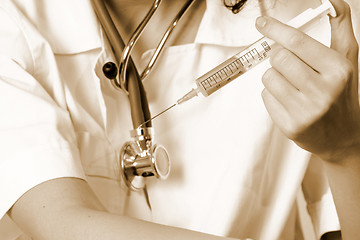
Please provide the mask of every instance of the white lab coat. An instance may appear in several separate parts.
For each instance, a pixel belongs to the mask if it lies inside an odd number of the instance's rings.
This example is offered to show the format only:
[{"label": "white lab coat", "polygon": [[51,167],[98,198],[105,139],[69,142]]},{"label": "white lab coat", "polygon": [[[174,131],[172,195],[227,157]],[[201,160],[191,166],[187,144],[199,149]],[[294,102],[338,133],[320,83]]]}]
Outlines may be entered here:
[{"label": "white lab coat", "polygon": [[[150,213],[143,194],[131,192],[124,186],[119,173],[118,154],[123,142],[128,141],[131,122],[128,101],[125,94],[114,89],[102,73],[101,68],[106,61],[112,60],[112,55],[97,23],[88,0],[5,0],[0,2],[0,97],[0,112],[5,113],[0,120],[0,217],[4,215],[19,197],[29,189],[47,180],[62,177],[74,177],[86,179],[110,212],[127,215],[163,224],[176,226],[218,235],[258,239],[295,239],[296,220],[295,199],[307,167],[309,155],[290,141],[274,126],[263,105],[261,98],[262,85],[261,76],[268,67],[268,63],[257,67],[206,99],[199,98],[178,107],[153,122],[156,132],[155,141],[164,145],[169,151],[172,162],[171,175],[167,181],[150,180],[148,188],[152,209]],[[249,8],[247,15],[234,15],[222,6],[221,1],[207,0],[208,6],[194,43],[166,48],[157,66],[145,83],[151,110],[155,114],[173,103],[193,86],[193,80],[255,40],[259,36],[253,26],[254,20],[259,13],[255,8]],[[338,229],[338,224],[330,193],[325,184],[315,198],[311,193],[317,189],[307,188],[306,196],[311,200],[309,207],[318,238],[324,232]],[[0,230],[5,239],[15,239],[19,234],[18,229],[9,227],[9,218],[5,216],[0,223]],[[315,32],[319,39],[328,43],[328,24],[326,20]],[[149,57],[150,51],[143,55],[144,61]]]}]

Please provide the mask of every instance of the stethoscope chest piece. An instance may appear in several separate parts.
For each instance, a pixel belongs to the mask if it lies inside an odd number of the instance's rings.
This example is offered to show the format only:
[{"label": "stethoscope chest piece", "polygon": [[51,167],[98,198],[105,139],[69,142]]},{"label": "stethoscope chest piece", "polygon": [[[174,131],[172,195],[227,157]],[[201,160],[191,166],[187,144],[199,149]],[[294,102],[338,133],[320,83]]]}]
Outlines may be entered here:
[{"label": "stethoscope chest piece", "polygon": [[146,178],[155,176],[157,178],[163,180],[167,178],[170,172],[170,159],[167,150],[161,145],[152,145],[153,132],[153,128],[141,128],[130,131],[134,140],[126,142],[122,148],[120,154],[120,163],[122,176],[127,186],[133,190],[138,191],[144,189],[146,184]]}]

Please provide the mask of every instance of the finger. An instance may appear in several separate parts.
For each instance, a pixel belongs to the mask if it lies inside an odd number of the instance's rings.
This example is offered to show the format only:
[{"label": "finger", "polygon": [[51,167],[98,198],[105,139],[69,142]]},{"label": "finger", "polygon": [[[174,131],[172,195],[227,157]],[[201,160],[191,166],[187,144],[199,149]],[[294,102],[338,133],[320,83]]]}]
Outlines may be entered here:
[{"label": "finger", "polygon": [[[279,72],[296,88],[306,95],[312,96],[318,92],[318,86],[320,82],[320,75],[300,59],[287,49],[283,48],[279,48],[274,51],[270,59],[271,65]],[[315,78],[318,81],[314,81]]]},{"label": "finger", "polygon": [[262,96],[264,104],[273,122],[279,127],[282,132],[290,138],[291,138],[292,133],[291,133],[287,130],[292,128],[288,125],[292,123],[292,122],[289,115],[287,111],[281,103],[266,89],[264,89],[262,93]]},{"label": "finger", "polygon": [[[330,17],[331,31],[331,48],[335,50],[343,57],[349,60],[348,62],[344,61],[338,61],[334,63],[339,67],[335,70],[334,74],[339,76],[344,79],[348,79],[348,73],[353,73],[353,80],[350,85],[350,89],[352,88],[356,92],[353,96],[357,96],[358,82],[358,56],[359,48],[354,34],[351,17],[351,10],[348,4],[342,0],[331,0],[337,14],[337,17]],[[354,69],[352,71],[348,69],[350,68]],[[337,81],[331,81],[335,83]],[[332,73],[330,70],[330,74]]]},{"label": "finger", "polygon": [[298,90],[285,78],[278,71],[273,68],[269,68],[263,76],[262,81],[266,89],[284,108],[286,110],[291,113],[295,110],[294,106],[300,102],[302,93]]},{"label": "finger", "polygon": [[342,0],[331,0],[332,3],[336,11],[337,15],[336,17],[330,17],[331,29],[331,48],[332,48],[341,53],[346,57],[351,60],[356,60],[358,52],[358,45],[354,34],[351,17],[351,12],[350,8],[348,4]]},{"label": "finger", "polygon": [[272,39],[284,47],[288,49],[305,62],[311,67],[320,73],[325,72],[332,68],[333,64],[331,61],[319,61],[319,55],[323,59],[331,59],[336,57],[337,55],[336,51],[330,51],[326,46],[315,40],[310,37],[304,33],[294,28],[280,22],[270,17],[259,17],[256,22],[256,26],[259,31],[264,35]]}]

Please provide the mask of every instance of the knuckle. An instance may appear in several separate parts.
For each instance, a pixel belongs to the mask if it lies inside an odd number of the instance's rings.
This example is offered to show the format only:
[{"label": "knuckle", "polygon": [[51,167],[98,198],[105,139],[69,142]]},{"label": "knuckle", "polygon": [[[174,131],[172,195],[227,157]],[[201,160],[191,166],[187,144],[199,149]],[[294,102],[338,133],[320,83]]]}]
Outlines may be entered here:
[{"label": "knuckle", "polygon": [[322,116],[330,109],[331,103],[331,97],[328,95],[323,95],[322,97],[316,98],[316,100],[312,102],[312,107],[309,111],[304,119],[304,121],[305,123],[306,121],[307,125],[311,124],[321,117]]},{"label": "knuckle", "polygon": [[[313,106],[311,114],[311,118],[316,118],[323,115],[326,111],[327,112],[330,107],[332,102],[333,102],[333,98],[334,98],[332,93],[329,92],[331,91],[323,91],[320,96],[316,97],[313,101],[312,106]],[[308,119],[311,120],[313,119]]]},{"label": "knuckle", "polygon": [[262,93],[261,91],[261,96],[266,107],[269,98],[270,98],[269,94],[270,95],[267,89],[263,89]]},{"label": "knuckle", "polygon": [[[319,115],[320,110],[321,109],[313,106],[312,107],[306,106],[298,106],[298,107],[295,113],[294,111],[292,115],[292,119],[293,120],[288,123],[286,131],[286,135],[292,140],[296,140],[297,139],[315,122]],[[308,109],[311,108],[313,109]]]},{"label": "knuckle", "polygon": [[284,129],[285,133],[285,134],[288,138],[292,140],[296,139],[299,134],[299,127],[293,120],[292,123],[286,125]]},{"label": "knuckle", "polygon": [[272,57],[270,58],[270,62],[272,66],[280,66],[287,63],[289,59],[289,51],[283,48],[274,53]]},{"label": "knuckle", "polygon": [[339,88],[343,87],[345,84],[351,80],[354,74],[354,67],[351,61],[345,57],[341,56],[333,60],[332,65],[335,67],[333,67],[326,73],[324,73],[325,79],[327,80],[327,84],[331,84],[329,85],[332,86]]},{"label": "knuckle", "polygon": [[273,69],[271,68],[267,70],[266,71],[263,75],[262,77],[262,81],[265,86],[266,87],[267,87],[273,78]]},{"label": "knuckle", "polygon": [[294,124],[291,129],[290,128],[287,134],[287,137],[292,140],[296,140],[300,138],[299,137],[303,135],[303,134],[306,130],[308,126],[302,123],[298,123],[297,125]]},{"label": "knuckle", "polygon": [[334,75],[335,79],[336,80],[344,83],[348,82],[351,78],[353,74],[353,67],[351,62],[347,59],[344,59],[338,63],[338,67]]},{"label": "knuckle", "polygon": [[302,115],[301,115],[298,110],[297,113],[290,113],[288,121],[282,126],[284,134],[290,139],[293,140],[299,135],[302,127],[301,121]]},{"label": "knuckle", "polygon": [[290,38],[289,37],[289,41],[288,43],[290,48],[297,48],[302,45],[303,45],[305,37],[305,35],[304,34],[297,31],[293,31]]},{"label": "knuckle", "polygon": [[334,101],[334,95],[337,90],[336,89],[334,93],[334,88],[330,85],[325,83],[320,80],[319,80],[317,86],[316,84],[312,90],[311,88],[311,90],[307,96],[308,103],[307,103],[309,107],[307,108],[311,116],[317,116],[322,113],[325,109],[328,109],[330,104]]},{"label": "knuckle", "polygon": [[351,36],[342,38],[341,41],[337,41],[334,43],[333,41],[332,48],[338,49],[336,50],[348,59],[353,59],[357,57],[359,51],[359,47],[355,37],[353,35]]},{"label": "knuckle", "polygon": [[279,91],[279,86],[278,75],[277,71],[273,68],[271,68],[267,70],[263,76],[262,80],[263,82],[264,87],[270,91],[270,92],[274,93]]}]

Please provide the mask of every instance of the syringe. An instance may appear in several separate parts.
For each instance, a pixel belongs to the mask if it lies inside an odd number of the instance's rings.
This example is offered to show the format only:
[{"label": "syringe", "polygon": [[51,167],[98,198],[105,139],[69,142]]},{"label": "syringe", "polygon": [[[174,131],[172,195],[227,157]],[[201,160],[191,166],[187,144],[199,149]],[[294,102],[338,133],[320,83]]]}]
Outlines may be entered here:
[{"label": "syringe", "polygon": [[[272,40],[266,37],[263,37],[258,40],[242,51],[236,54],[227,60],[205,74],[195,80],[197,87],[193,89],[181,98],[177,100],[177,104],[183,103],[191,99],[200,93],[206,97],[218,90],[233,80],[251,69],[269,57],[276,43]],[[314,9],[310,8],[300,14],[288,22],[288,25],[301,30],[308,26],[316,20],[327,14],[334,16],[336,15],[334,8],[328,0],[324,0],[320,6]]]},{"label": "syringe", "polygon": [[[153,119],[177,105],[181,104],[197,96],[201,93],[205,98],[215,92],[241,75],[247,72],[260,63],[264,62],[272,53],[276,44],[274,41],[266,37],[262,37],[245,49],[230,58],[208,72],[195,80],[197,87],[193,89],[176,101],[177,102],[152,118]],[[309,8],[288,22],[286,24],[303,31],[311,27],[322,17],[328,14],[333,17],[337,16],[335,10],[329,0],[322,0],[322,4],[315,8]],[[139,127],[145,124],[145,123],[139,126]]]}]

